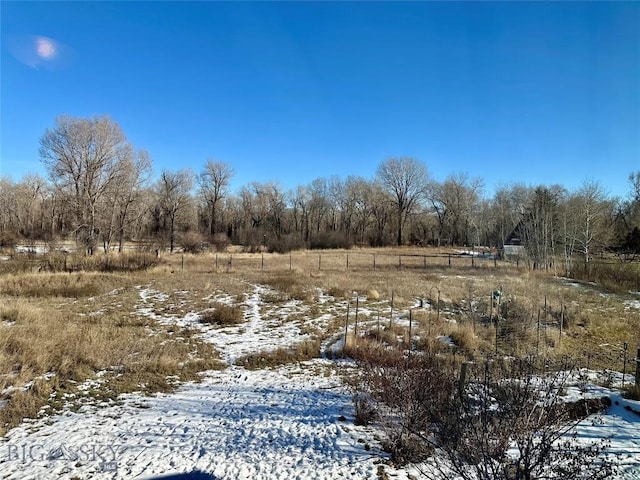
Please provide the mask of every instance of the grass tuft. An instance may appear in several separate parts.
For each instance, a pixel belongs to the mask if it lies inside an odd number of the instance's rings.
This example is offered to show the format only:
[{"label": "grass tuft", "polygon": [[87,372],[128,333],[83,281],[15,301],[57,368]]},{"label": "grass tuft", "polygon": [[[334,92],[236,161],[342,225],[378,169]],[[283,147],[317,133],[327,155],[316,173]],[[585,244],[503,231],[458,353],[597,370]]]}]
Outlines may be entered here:
[{"label": "grass tuft", "polygon": [[239,306],[232,306],[221,303],[216,303],[212,308],[201,313],[200,321],[201,323],[216,324],[222,326],[236,325],[242,323],[244,319],[244,314],[243,309]]},{"label": "grass tuft", "polygon": [[274,367],[287,364],[309,360],[320,357],[320,339],[311,339],[299,343],[290,347],[283,347],[272,350],[265,350],[244,356],[238,359],[235,363],[248,369],[253,370],[269,367]]}]

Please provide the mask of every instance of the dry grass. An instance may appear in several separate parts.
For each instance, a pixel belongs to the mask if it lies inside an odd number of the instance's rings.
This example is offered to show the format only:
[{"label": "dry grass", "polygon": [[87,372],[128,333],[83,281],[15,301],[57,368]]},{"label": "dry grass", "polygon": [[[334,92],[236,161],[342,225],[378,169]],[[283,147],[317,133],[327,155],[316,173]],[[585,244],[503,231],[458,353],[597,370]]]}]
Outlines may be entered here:
[{"label": "dry grass", "polygon": [[[134,311],[135,290],[129,286],[118,295],[104,295],[96,304],[66,303],[61,310],[59,297],[39,297],[28,302],[24,299],[4,297],[0,311],[3,323],[0,327],[0,391],[7,389],[11,391],[9,402],[0,411],[0,435],[21,422],[24,417],[33,417],[49,400],[52,393],[63,391],[103,370],[113,371],[113,375],[107,375],[104,387],[112,396],[131,391],[153,392],[172,388],[171,376],[183,380],[197,380],[197,372],[222,366],[217,353],[209,344],[203,343],[189,332],[183,330],[179,336],[143,317],[132,316],[130,312]],[[28,279],[38,282],[43,279],[29,275]],[[111,282],[101,282],[100,287],[111,287]],[[85,313],[94,308],[102,309],[94,314]],[[49,274],[39,274],[47,279],[46,284],[50,284]],[[130,305],[124,311],[116,305]],[[156,335],[149,335],[150,326]]]},{"label": "dry grass", "polygon": [[111,283],[112,277],[104,274],[82,273],[67,274],[63,273],[30,273],[32,274],[12,275],[6,276],[0,280],[0,291],[6,295],[18,297],[61,297],[74,298],[94,296],[100,292],[104,284]]},{"label": "dry grass", "polygon": [[263,368],[272,367],[309,360],[320,356],[320,339],[310,339],[298,343],[289,347],[283,347],[272,350],[267,350],[258,352],[241,357],[235,363],[248,369],[254,370]]},{"label": "dry grass", "polygon": [[244,311],[241,306],[233,305],[229,305],[221,303],[215,303],[210,310],[207,310],[201,313],[200,322],[203,323],[216,324],[222,326],[236,325],[242,323],[244,320]]},{"label": "dry grass", "polygon": [[[34,416],[52,393],[61,392],[105,369],[113,372],[102,393],[113,397],[119,392],[139,390],[147,392],[170,389],[176,379],[197,378],[197,372],[218,366],[217,353],[191,333],[176,327],[164,327],[141,315],[130,315],[141,306],[136,284],[167,294],[151,306],[167,316],[202,311],[204,321],[225,324],[242,319],[241,300],[252,291],[254,284],[268,285],[273,290],[270,309],[277,309],[280,304],[294,299],[306,305],[305,317],[285,320],[302,322],[332,311],[327,332],[341,332],[344,327],[344,310],[329,310],[334,307],[342,309],[347,299],[353,300],[355,291],[361,296],[361,308],[368,308],[373,315],[362,315],[358,330],[363,336],[355,347],[351,338],[345,353],[352,355],[380,355],[389,350],[407,351],[408,331],[405,325],[389,324],[388,316],[392,297],[394,313],[408,316],[408,308],[415,308],[420,298],[426,301],[424,309],[414,310],[414,349],[445,352],[451,350],[435,337],[450,334],[464,356],[487,355],[495,350],[495,329],[489,321],[489,294],[499,285],[504,293],[499,332],[499,354],[526,354],[538,347],[541,357],[589,355],[592,367],[601,366],[621,370],[620,350],[624,341],[635,354],[640,328],[640,311],[622,302],[638,298],[628,294],[611,295],[592,285],[575,286],[544,273],[533,273],[499,262],[470,265],[470,258],[453,257],[451,268],[446,257],[426,257],[428,267],[424,268],[424,255],[448,253],[446,249],[354,249],[346,251],[295,252],[291,255],[231,253],[215,255],[162,255],[158,265],[125,274],[85,272],[59,273],[32,272],[34,260],[25,260],[25,273],[0,276],[0,391],[10,386],[16,389],[9,404],[0,411],[0,428],[7,429],[25,416]],[[320,340],[314,339],[271,352],[258,352],[239,361],[248,368],[261,368],[318,357]],[[340,300],[325,307],[316,301],[318,288]],[[218,295],[235,298],[235,306],[226,304],[232,311],[221,316]],[[538,340],[536,328],[537,311],[544,308],[546,296],[547,308],[542,315],[543,324],[548,324]],[[561,305],[566,306],[562,338],[558,329]],[[436,320],[438,288],[440,292],[440,322]],[[378,332],[375,312],[380,311],[382,318]],[[19,388],[35,380],[32,386],[24,392]],[[47,379],[42,376],[52,371],[56,376]]]},{"label": "dry grass", "polygon": [[100,253],[90,256],[79,253],[65,253],[57,251],[45,255],[25,254],[16,254],[10,262],[0,262],[0,273],[12,273],[17,274],[21,273],[50,272],[133,272],[146,270],[159,264],[159,260],[154,253],[146,252],[126,252],[119,254],[108,254]]}]

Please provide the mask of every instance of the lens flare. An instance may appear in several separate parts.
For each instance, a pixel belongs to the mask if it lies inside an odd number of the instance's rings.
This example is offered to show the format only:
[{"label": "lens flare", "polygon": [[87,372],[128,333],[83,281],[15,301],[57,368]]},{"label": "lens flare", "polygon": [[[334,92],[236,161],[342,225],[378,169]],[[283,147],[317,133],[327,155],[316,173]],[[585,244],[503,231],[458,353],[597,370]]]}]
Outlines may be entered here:
[{"label": "lens flare", "polygon": [[52,39],[44,37],[36,37],[36,51],[38,55],[45,60],[49,60],[55,57],[57,52],[56,44]]},{"label": "lens flare", "polygon": [[31,68],[37,69],[58,70],[66,67],[70,65],[74,58],[74,51],[68,46],[52,38],[41,35],[17,35],[8,37],[8,48],[10,52],[18,61]]}]

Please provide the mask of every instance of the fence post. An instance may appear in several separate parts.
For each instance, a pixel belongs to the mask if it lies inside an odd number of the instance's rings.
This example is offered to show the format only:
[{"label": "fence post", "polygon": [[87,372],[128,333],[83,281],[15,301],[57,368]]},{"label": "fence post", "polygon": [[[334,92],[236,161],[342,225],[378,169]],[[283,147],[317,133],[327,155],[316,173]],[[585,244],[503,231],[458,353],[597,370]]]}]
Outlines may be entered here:
[{"label": "fence post", "polygon": [[347,252],[346,257],[346,268],[348,271],[349,267],[349,255]]},{"label": "fence post", "polygon": [[498,351],[499,329],[499,315],[500,314],[496,313],[495,324],[495,353],[497,357]]},{"label": "fence post", "polygon": [[536,356],[539,356],[540,336],[540,309],[538,309],[537,318],[537,335],[536,352]]},{"label": "fence post", "polygon": [[375,271],[376,267],[376,255],[374,252],[373,257],[373,268]]},{"label": "fence post", "polygon": [[448,265],[450,268],[451,264],[451,254],[448,254]]},{"label": "fence post", "polygon": [[321,254],[319,254],[319,270],[321,270]]},{"label": "fence post", "polygon": [[636,365],[635,384],[636,388],[640,388],[640,349],[639,347],[637,351],[636,361]]},{"label": "fence post", "polygon": [[459,393],[461,396],[464,391],[465,382],[466,382],[467,371],[469,363],[464,361],[461,365],[460,375],[458,389],[459,389]]},{"label": "fence post", "polygon": [[181,259],[181,270],[184,270],[184,254],[182,254]]},{"label": "fence post", "polygon": [[409,332],[408,345],[409,351],[411,351],[412,339],[412,309],[410,309],[409,312]]},{"label": "fence post", "polygon": [[357,343],[358,327],[358,319],[359,301],[359,297],[357,291],[356,294],[356,307],[355,314],[354,335],[354,347]]},{"label": "fence post", "polygon": [[292,255],[290,251],[289,258],[289,265],[291,271],[292,269]]},{"label": "fence post", "polygon": [[561,308],[560,315],[559,335],[559,346],[561,349],[562,345],[563,324],[564,322],[564,310],[565,306],[561,303],[560,310]]},{"label": "fence post", "polygon": [[264,270],[264,255],[262,252],[261,257],[261,270]]},{"label": "fence post", "polygon": [[215,259],[215,266],[217,272],[218,269],[218,255],[216,252]]},{"label": "fence post", "polygon": [[626,372],[627,354],[628,346],[627,342],[624,342],[623,347],[623,374],[622,387],[624,388],[626,377]]},{"label": "fence post", "polygon": [[348,299],[347,304],[347,308],[345,324],[344,344],[343,350],[347,348],[348,329],[349,319],[349,312],[350,302]]},{"label": "fence post", "polygon": [[393,317],[394,299],[394,290],[392,289],[391,295],[390,314],[390,328],[393,324]]},{"label": "fence post", "polygon": [[424,255],[423,258],[423,264],[425,269],[427,268],[427,264],[426,255]]},{"label": "fence post", "polygon": [[402,266],[401,259],[401,255],[398,255],[399,261],[399,270],[401,270]]}]

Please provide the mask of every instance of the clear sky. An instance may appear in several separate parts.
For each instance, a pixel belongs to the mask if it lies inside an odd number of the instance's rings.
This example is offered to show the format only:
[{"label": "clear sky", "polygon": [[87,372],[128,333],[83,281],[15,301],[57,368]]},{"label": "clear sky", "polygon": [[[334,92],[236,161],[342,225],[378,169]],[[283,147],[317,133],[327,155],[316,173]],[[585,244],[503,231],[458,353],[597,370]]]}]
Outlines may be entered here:
[{"label": "clear sky", "polygon": [[1,2],[1,135],[0,174],[19,180],[27,172],[44,174],[38,155],[39,139],[59,114],[86,117],[107,114],[118,123],[134,146],[149,151],[156,171],[189,167],[198,172],[208,157],[227,162],[235,168],[234,189],[251,181],[278,181],[287,188],[307,183],[318,177],[358,175],[372,178],[379,163],[390,156],[412,156],[425,163],[435,180],[460,171],[484,178],[489,196],[500,183],[561,184],[573,190],[586,179],[599,181],[612,196],[628,193],[627,174],[640,169],[640,3],[402,2],[287,2],[229,3],[207,2]]}]

